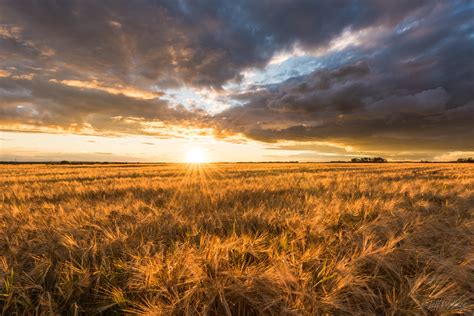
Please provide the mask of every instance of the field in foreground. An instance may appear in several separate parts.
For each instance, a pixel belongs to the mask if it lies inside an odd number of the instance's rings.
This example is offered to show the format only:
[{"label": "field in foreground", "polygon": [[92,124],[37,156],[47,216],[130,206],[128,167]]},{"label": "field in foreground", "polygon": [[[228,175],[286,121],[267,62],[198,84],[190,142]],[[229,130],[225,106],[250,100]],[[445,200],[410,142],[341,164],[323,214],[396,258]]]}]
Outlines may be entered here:
[{"label": "field in foreground", "polygon": [[32,165],[0,166],[0,314],[23,313],[56,314],[132,313],[155,315],[203,315],[401,314],[473,312],[474,304],[474,165],[459,164],[299,164],[126,165]]}]

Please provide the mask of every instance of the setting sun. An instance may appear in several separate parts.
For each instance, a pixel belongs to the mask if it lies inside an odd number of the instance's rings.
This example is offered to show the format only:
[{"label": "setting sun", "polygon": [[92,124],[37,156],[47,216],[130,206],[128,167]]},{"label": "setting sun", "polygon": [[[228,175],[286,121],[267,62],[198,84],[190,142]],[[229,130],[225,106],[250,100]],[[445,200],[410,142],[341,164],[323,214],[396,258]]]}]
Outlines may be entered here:
[{"label": "setting sun", "polygon": [[207,160],[207,156],[205,151],[203,148],[195,147],[194,147],[187,150],[186,153],[185,161],[188,163],[205,163],[209,160]]}]

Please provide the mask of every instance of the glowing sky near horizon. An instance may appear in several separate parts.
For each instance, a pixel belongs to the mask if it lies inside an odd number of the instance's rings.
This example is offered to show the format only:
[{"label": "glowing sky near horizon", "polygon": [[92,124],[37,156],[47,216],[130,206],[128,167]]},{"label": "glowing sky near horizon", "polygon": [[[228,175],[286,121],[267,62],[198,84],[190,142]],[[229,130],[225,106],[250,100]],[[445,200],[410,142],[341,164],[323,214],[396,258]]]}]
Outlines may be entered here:
[{"label": "glowing sky near horizon", "polygon": [[6,0],[0,3],[0,160],[170,161],[183,162],[190,148],[203,148],[209,161],[253,161],[286,160],[318,161],[345,160],[360,156],[383,156],[393,160],[448,160],[474,155],[474,64],[474,1],[343,1],[335,5],[334,1],[136,1],[20,1]]}]

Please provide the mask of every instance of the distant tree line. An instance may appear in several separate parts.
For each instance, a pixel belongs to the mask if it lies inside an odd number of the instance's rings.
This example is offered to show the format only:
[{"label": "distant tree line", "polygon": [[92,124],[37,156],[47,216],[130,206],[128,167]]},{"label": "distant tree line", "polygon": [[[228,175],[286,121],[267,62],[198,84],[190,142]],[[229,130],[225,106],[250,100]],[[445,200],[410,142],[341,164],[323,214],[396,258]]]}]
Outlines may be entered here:
[{"label": "distant tree line", "polygon": [[[0,165],[11,165],[34,164],[43,165],[41,164],[52,165],[85,165],[102,164],[106,165],[107,164],[144,164],[146,163],[136,162],[120,162],[110,161],[112,162],[104,161],[71,161],[64,160],[60,161],[0,161]],[[156,164],[163,164],[161,163],[153,163]]]},{"label": "distant tree line", "polygon": [[351,161],[353,163],[386,163],[387,161],[385,158],[381,157],[362,157],[358,158],[352,158]]},{"label": "distant tree line", "polygon": [[474,159],[471,157],[467,157],[469,158],[461,158],[457,159],[457,161],[455,162],[462,163],[474,163]]}]

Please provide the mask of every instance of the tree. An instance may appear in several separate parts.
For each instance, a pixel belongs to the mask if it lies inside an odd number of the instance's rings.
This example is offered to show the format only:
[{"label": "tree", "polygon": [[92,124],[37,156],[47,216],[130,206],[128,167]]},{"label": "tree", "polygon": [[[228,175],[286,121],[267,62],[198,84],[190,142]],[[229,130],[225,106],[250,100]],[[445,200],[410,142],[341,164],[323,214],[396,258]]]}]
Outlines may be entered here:
[{"label": "tree", "polygon": [[351,159],[351,162],[354,163],[386,163],[387,161],[385,158],[381,157],[362,157],[360,158],[355,158]]},{"label": "tree", "polygon": [[474,159],[471,157],[467,158],[461,158],[457,159],[457,162],[460,163],[474,163]]}]

